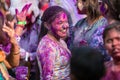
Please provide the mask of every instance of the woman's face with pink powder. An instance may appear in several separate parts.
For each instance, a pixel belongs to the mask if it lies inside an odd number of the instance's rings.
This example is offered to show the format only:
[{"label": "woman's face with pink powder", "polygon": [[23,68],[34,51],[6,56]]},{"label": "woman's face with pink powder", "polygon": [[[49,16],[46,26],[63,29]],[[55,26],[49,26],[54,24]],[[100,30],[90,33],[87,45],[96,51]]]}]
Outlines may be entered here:
[{"label": "woman's face with pink powder", "polygon": [[58,14],[55,19],[51,24],[50,30],[53,34],[59,38],[63,38],[67,36],[69,28],[68,19],[67,14],[63,12],[62,12],[58,13]]}]

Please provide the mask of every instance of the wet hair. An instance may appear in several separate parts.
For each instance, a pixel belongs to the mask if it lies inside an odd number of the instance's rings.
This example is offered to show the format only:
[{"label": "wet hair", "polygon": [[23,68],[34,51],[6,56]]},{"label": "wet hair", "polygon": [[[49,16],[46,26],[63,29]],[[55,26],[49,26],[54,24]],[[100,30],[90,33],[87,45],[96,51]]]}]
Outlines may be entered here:
[{"label": "wet hair", "polygon": [[51,24],[55,19],[60,12],[65,12],[67,15],[68,17],[68,12],[66,10],[59,6],[52,6],[48,8],[47,8],[43,14],[41,18],[42,23],[41,24],[41,28],[40,37],[38,38],[42,38],[46,33],[47,35],[48,30],[47,29],[44,25],[45,22],[49,24]]},{"label": "wet hair", "polygon": [[100,78],[104,75],[105,71],[104,61],[103,56],[99,51],[90,47],[84,46],[82,47],[73,47],[71,50],[72,56],[70,64],[71,73],[75,78],[77,80],[100,80]]},{"label": "wet hair", "polygon": [[108,10],[110,13],[111,17],[115,19],[116,20],[120,20],[120,0],[102,0],[103,3],[107,4],[108,8]]},{"label": "wet hair", "polygon": [[118,21],[115,22],[111,24],[107,25],[103,32],[103,39],[104,41],[107,35],[110,30],[114,29],[119,32],[120,32],[120,22],[116,22]]},{"label": "wet hair", "polygon": [[94,20],[94,19],[98,18],[101,14],[99,8],[99,4],[98,0],[87,0],[85,1],[86,3],[86,7],[87,15],[91,17],[90,18]]}]

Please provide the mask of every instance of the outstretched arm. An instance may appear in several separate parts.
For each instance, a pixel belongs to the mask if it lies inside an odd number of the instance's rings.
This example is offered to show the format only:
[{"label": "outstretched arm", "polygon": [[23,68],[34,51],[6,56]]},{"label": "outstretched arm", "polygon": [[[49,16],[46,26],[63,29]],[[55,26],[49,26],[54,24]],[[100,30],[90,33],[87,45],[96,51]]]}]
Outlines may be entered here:
[{"label": "outstretched arm", "polygon": [[6,58],[4,61],[7,68],[10,68],[15,67],[19,65],[20,56],[19,52],[20,52],[18,43],[15,36],[14,23],[15,22],[8,22],[9,26],[8,27],[5,23],[3,29],[2,30],[7,33],[8,37],[9,35],[9,40],[11,44],[11,48],[10,53]]}]

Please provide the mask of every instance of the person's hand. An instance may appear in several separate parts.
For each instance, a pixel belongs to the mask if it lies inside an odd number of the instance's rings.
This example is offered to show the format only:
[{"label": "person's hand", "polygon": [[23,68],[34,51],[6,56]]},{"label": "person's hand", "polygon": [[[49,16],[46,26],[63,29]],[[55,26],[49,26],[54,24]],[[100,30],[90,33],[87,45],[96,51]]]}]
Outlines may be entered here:
[{"label": "person's hand", "polygon": [[7,33],[8,37],[9,35],[10,41],[11,43],[15,43],[16,41],[14,40],[16,40],[15,36],[14,23],[15,22],[8,22],[10,21],[6,22],[10,25],[9,26],[5,24],[3,26],[2,30]]},{"label": "person's hand", "polygon": [[23,7],[21,12],[18,11],[18,9],[16,9],[16,16],[18,21],[26,21],[26,19],[27,13],[29,9],[32,4],[30,3],[31,4],[27,4]]},{"label": "person's hand", "polygon": [[[23,23],[27,22],[26,21],[26,17],[28,13],[27,13],[31,5],[31,3],[29,4],[27,4],[23,7],[21,12],[18,11],[18,9],[16,9],[16,13],[17,21]],[[17,36],[21,36],[23,32],[23,27],[24,29],[25,24],[19,24],[17,23],[15,30],[15,32]]]}]

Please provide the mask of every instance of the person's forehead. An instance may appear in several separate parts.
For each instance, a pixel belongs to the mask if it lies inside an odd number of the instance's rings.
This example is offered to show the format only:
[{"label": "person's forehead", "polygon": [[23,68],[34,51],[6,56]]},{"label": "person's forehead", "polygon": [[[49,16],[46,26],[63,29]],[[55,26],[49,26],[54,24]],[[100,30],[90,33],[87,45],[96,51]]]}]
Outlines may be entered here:
[{"label": "person's forehead", "polygon": [[62,18],[60,19],[66,19],[67,18],[67,14],[63,12],[56,16],[57,20],[58,19]]}]

